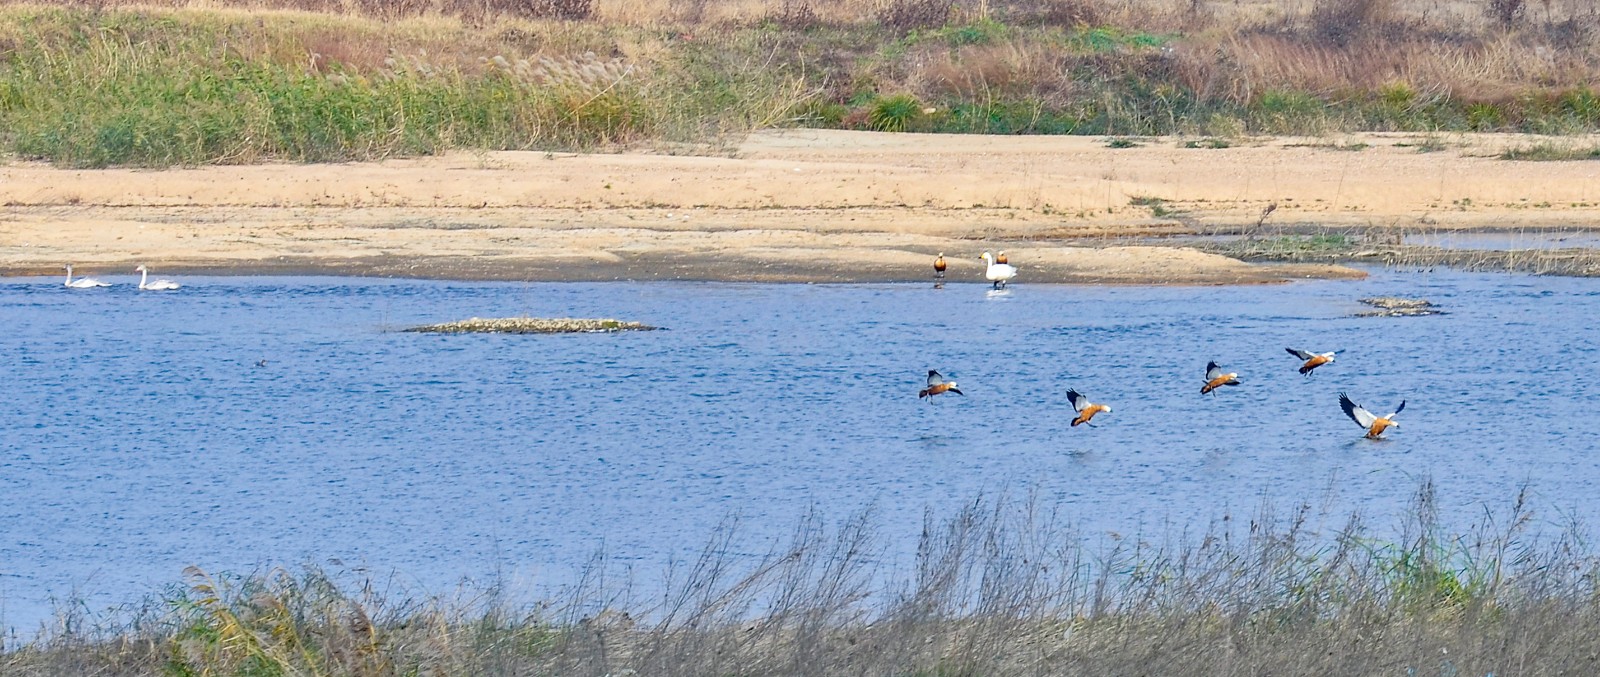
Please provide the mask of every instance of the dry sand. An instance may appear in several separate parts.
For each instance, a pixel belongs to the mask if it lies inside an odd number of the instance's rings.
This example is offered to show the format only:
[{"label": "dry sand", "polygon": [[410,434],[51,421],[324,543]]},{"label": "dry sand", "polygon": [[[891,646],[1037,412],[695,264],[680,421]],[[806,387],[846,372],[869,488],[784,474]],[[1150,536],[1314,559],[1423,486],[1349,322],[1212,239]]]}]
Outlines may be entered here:
[{"label": "dry sand", "polygon": [[[1022,271],[1018,281],[1211,284],[1273,282],[1291,278],[1359,276],[1360,272],[1336,266],[1258,266],[1184,248],[1108,245],[1106,237],[1215,232],[1252,227],[1268,204],[1276,204],[1266,229],[1306,224],[1356,228],[1510,228],[1600,225],[1600,162],[1509,162],[1493,157],[1504,146],[1532,143],[1527,137],[1443,136],[1444,151],[1419,153],[1420,136],[1372,134],[1325,139],[1247,140],[1223,149],[1183,148],[1177,139],[1144,139],[1140,148],[1112,149],[1100,137],[1011,137],[893,134],[805,130],[761,132],[722,156],[676,155],[663,151],[589,155],[501,152],[342,165],[265,165],[166,170],[66,170],[20,161],[0,168],[0,275],[55,274],[69,261],[85,273],[116,274],[145,262],[163,274],[313,272],[475,279],[577,280],[658,279],[781,281],[928,280],[934,253],[946,253],[952,280],[981,280],[980,251],[1005,248]],[[1594,140],[1564,139],[1559,144],[1592,144]]]}]

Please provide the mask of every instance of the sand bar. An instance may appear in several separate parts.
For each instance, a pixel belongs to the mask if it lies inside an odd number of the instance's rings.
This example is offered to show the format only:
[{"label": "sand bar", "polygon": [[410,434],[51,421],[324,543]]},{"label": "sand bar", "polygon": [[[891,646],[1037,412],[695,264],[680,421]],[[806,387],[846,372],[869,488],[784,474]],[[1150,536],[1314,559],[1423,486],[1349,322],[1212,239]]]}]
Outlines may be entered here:
[{"label": "sand bar", "polygon": [[1019,282],[1228,284],[1272,282],[1295,278],[1360,276],[1358,271],[1331,265],[1260,266],[1184,248],[1112,245],[1106,237],[1215,232],[1254,227],[1267,205],[1276,205],[1264,228],[1310,225],[1357,228],[1491,229],[1600,226],[1600,162],[1511,162],[1495,157],[1504,147],[1541,141],[1510,135],[1423,137],[1399,134],[1233,140],[1228,148],[1185,148],[1182,139],[1144,139],[1134,148],[1109,148],[1105,138],[957,136],[798,130],[762,132],[714,156],[643,150],[609,154],[473,153],[362,164],[224,166],[165,170],[70,170],[17,161],[0,168],[0,275],[56,274],[69,261],[85,273],[116,274],[144,262],[163,273],[332,273],[462,279],[567,280],[660,279],[817,282],[926,280],[934,253],[946,253],[952,281],[981,278],[980,251],[1005,248],[1023,271]]}]

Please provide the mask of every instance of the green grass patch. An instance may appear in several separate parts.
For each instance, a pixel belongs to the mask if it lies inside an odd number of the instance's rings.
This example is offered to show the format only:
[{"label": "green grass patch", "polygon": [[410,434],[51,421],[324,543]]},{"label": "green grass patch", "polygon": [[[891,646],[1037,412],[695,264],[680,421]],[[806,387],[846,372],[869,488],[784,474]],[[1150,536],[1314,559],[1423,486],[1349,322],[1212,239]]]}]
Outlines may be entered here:
[{"label": "green grass patch", "polygon": [[1068,36],[1067,42],[1072,48],[1091,53],[1110,52],[1129,49],[1143,50],[1160,48],[1170,42],[1171,37],[1139,31],[1125,31],[1114,27],[1103,26],[1099,27],[1085,27],[1077,30]]},{"label": "green grass patch", "polygon": [[1128,203],[1132,206],[1145,207],[1149,208],[1153,216],[1159,218],[1175,215],[1179,212],[1167,206],[1167,200],[1161,198],[1146,196],[1133,196]]},{"label": "green grass patch", "polygon": [[869,114],[869,122],[872,129],[879,131],[897,132],[906,131],[923,115],[923,106],[915,97],[905,94],[899,94],[879,100],[872,107]]},{"label": "green grass patch", "polygon": [[642,131],[637,95],[626,85],[590,95],[576,89],[537,88],[493,72],[475,75],[433,69],[427,62],[401,57],[385,70],[365,74],[334,65],[321,72],[264,59],[211,51],[210,39],[181,31],[145,32],[125,25],[144,18],[113,11],[61,35],[34,34],[0,67],[0,87],[15,104],[0,109],[4,140],[17,154],[81,168],[123,164],[147,166],[258,161],[267,158],[306,162],[335,161],[433,153],[455,145],[497,148],[585,145],[622,141]]},{"label": "green grass patch", "polygon": [[1358,241],[1353,236],[1341,233],[1319,233],[1308,235],[1285,235],[1254,239],[1242,239],[1220,245],[1219,250],[1229,254],[1248,258],[1257,257],[1292,260],[1307,257],[1311,258],[1348,253],[1356,248]]},{"label": "green grass patch", "polygon": [[[18,156],[74,167],[199,165],[266,161],[323,162],[434,154],[456,148],[499,150],[599,149],[647,139],[702,140],[722,132],[773,124],[807,95],[780,69],[756,70],[713,50],[683,49],[649,73],[618,58],[604,59],[587,52],[574,57],[542,61],[535,55],[507,58],[488,48],[480,59],[440,54],[432,41],[453,38],[449,33],[415,39],[411,48],[357,55],[338,41],[385,43],[363,37],[363,31],[392,31],[351,18],[321,17],[316,23],[281,15],[249,16],[114,10],[97,13],[13,8],[0,11],[0,43],[8,47],[0,64],[0,148]],[[320,51],[344,50],[343,60]]]},{"label": "green grass patch", "polygon": [[1265,241],[1266,246],[1307,251],[1343,250],[1355,246],[1356,240],[1350,235],[1339,233],[1324,233],[1305,236],[1287,236]]},{"label": "green grass patch", "polygon": [[1284,145],[1287,148],[1310,148],[1328,150],[1354,152],[1370,149],[1371,145],[1363,142],[1342,142],[1291,144]]},{"label": "green grass patch", "polygon": [[1006,38],[1012,31],[1011,27],[991,19],[987,19],[968,24],[947,26],[929,30],[913,31],[903,41],[907,46],[930,42],[940,42],[952,47],[992,44]]},{"label": "green grass patch", "polygon": [[1431,135],[1414,141],[1406,142],[1397,142],[1394,146],[1400,148],[1413,148],[1419,153],[1426,153],[1439,152],[1445,150],[1449,147],[1443,140],[1436,136]]},{"label": "green grass patch", "polygon": [[1498,156],[1501,160],[1520,161],[1569,161],[1600,160],[1600,146],[1581,147],[1549,142],[1541,142],[1507,149]]}]

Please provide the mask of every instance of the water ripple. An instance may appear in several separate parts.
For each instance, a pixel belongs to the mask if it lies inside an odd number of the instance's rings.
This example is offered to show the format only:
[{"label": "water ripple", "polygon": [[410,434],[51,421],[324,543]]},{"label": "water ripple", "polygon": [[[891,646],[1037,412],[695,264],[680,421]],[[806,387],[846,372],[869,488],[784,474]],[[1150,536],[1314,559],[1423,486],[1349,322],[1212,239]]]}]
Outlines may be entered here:
[{"label": "water ripple", "polygon": [[[41,280],[0,280],[0,358],[10,377],[0,416],[0,623],[25,626],[44,616],[50,598],[85,591],[107,606],[174,582],[185,565],[238,570],[260,564],[331,559],[375,563],[442,589],[458,579],[520,569],[554,581],[581,566],[603,544],[615,561],[655,562],[696,550],[729,513],[758,533],[784,534],[816,504],[844,512],[875,503],[886,533],[917,534],[924,509],[948,510],[982,492],[1026,486],[1071,508],[1088,533],[1206,520],[1227,508],[1322,495],[1336,477],[1340,504],[1380,520],[1404,506],[1416,477],[1434,476],[1453,506],[1508,499],[1523,482],[1592,522],[1591,486],[1599,478],[1600,396],[1586,384],[1587,358],[1599,344],[1600,281],[1501,275],[1376,272],[1370,280],[1239,288],[1017,286],[998,296],[982,285],[805,285],[452,283],[332,278],[192,278],[182,293],[148,297],[123,288],[76,294]],[[535,337],[414,335],[392,329],[460,317],[521,315],[622,317],[672,329],[642,334]],[[1371,443],[1337,409],[1339,390],[1378,410],[1408,400],[1403,426],[1389,442]],[[1355,319],[1355,299],[1376,294],[1429,296],[1451,313],[1429,318]],[[1212,358],[1241,373],[1245,384],[1214,397],[1199,396],[1200,370]],[[1068,386],[1115,406],[1091,427],[1071,428]],[[1296,374],[1284,346],[1347,350],[1310,379]],[[928,367],[957,379],[968,396],[915,397]]]}]

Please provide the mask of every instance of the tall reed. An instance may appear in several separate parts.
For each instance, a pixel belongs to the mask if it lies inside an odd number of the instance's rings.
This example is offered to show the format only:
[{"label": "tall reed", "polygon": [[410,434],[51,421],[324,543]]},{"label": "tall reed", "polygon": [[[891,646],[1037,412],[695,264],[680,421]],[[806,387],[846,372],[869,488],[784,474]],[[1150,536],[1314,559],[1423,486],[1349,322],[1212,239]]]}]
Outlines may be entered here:
[{"label": "tall reed", "polygon": [[1465,523],[1446,523],[1431,484],[1423,483],[1401,524],[1377,529],[1356,514],[1340,519],[1307,506],[1222,517],[1200,532],[1089,539],[1037,500],[978,499],[945,519],[927,518],[913,558],[893,554],[867,512],[831,527],[817,514],[803,519],[788,542],[763,556],[743,555],[734,528],[721,529],[699,556],[672,569],[661,586],[640,588],[605,577],[602,562],[560,601],[511,604],[494,588],[455,598],[398,599],[375,593],[374,586],[312,568],[239,577],[190,572],[187,585],[110,626],[70,613],[40,637],[0,654],[5,674],[390,675],[653,674],[837,675],[842,674],[997,675],[1084,674],[1243,675],[1278,674],[1577,674],[1589,671],[1600,645],[1599,563],[1579,528],[1549,531],[1535,519],[1525,493]]},{"label": "tall reed", "polygon": [[929,132],[1232,136],[1251,133],[1319,134],[1342,131],[1520,131],[1558,134],[1600,131],[1600,12],[1553,5],[1500,22],[1466,0],[1310,0],[1271,10],[1220,0],[960,0],[910,0],[891,4],[851,0],[589,0],[489,1],[241,0],[210,9],[63,0],[41,4],[0,4],[0,152],[73,166],[145,165],[370,159],[462,149],[602,149],[645,144],[720,153],[750,129],[789,125]]},{"label": "tall reed", "polygon": [[[472,43],[474,31],[454,23],[416,27],[388,28],[362,19],[193,12],[106,11],[93,13],[57,8],[12,7],[0,12],[0,41],[8,46],[0,63],[0,142],[15,154],[83,168],[113,165],[163,166],[264,161],[325,162],[439,153],[451,149],[596,149],[645,140],[702,140],[771,123],[805,94],[785,75],[745,67],[729,75],[690,57],[646,64],[620,57],[600,57],[591,50],[555,55],[520,51],[505,43],[432,51],[453,40]],[[715,92],[685,85],[711,79],[722,83]]]}]

